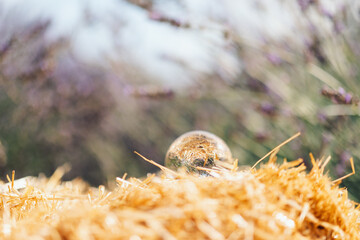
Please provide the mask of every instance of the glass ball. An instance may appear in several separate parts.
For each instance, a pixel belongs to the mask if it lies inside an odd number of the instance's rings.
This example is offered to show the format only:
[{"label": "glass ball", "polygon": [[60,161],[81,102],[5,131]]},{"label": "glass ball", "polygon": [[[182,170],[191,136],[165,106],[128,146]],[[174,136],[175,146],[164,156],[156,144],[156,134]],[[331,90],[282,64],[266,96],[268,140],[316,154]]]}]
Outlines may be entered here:
[{"label": "glass ball", "polygon": [[197,131],[199,130],[185,133],[176,139],[170,146],[167,152],[165,160],[165,166],[171,169],[176,170],[183,168],[188,172],[193,172],[197,173],[206,174],[206,172],[197,169],[197,167],[201,167],[210,168],[216,166],[216,161],[222,161],[230,163],[232,162],[232,155],[230,150],[226,143],[222,139],[215,135],[211,133],[204,131]]}]

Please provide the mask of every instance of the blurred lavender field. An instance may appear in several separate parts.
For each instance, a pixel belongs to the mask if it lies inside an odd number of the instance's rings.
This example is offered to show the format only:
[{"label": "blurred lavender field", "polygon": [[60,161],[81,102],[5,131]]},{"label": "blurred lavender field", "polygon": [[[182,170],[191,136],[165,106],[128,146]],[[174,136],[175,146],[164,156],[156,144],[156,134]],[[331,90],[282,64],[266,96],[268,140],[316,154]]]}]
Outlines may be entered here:
[{"label": "blurred lavender field", "polygon": [[[162,164],[167,148],[176,137],[189,130],[202,129],[215,133],[226,141],[241,164],[252,164],[278,144],[300,130],[303,136],[281,149],[279,156],[291,160],[301,157],[309,164],[309,152],[320,158],[331,154],[332,160],[328,166],[329,174],[336,178],[350,172],[349,157],[354,156],[356,167],[360,170],[359,68],[360,60],[359,3],[355,1],[311,1],[301,0],[241,1],[189,0],[177,1],[147,0],[67,1],[55,2],[40,0],[2,0],[0,4],[0,150],[1,177],[15,169],[18,177],[43,173],[50,174],[59,166],[68,162],[72,167],[66,178],[81,177],[93,184],[103,183],[126,172],[134,177],[158,170],[133,154],[134,150]],[[344,181],[354,199],[360,199],[360,178],[358,174]]]}]

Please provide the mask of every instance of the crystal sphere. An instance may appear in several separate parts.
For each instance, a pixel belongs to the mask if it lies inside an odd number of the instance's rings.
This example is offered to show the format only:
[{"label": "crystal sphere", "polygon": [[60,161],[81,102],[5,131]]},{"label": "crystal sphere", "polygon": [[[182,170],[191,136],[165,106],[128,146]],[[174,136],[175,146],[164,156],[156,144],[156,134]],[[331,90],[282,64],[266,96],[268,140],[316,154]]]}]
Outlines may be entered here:
[{"label": "crystal sphere", "polygon": [[216,161],[223,161],[231,163],[232,161],[232,155],[230,150],[226,143],[222,139],[215,135],[211,133],[204,131],[198,131],[191,131],[184,134],[177,138],[170,146],[167,152],[165,160],[165,166],[171,169],[176,170],[183,168],[188,172],[202,173],[206,172],[197,169],[197,167],[201,167],[210,168],[216,166]]}]

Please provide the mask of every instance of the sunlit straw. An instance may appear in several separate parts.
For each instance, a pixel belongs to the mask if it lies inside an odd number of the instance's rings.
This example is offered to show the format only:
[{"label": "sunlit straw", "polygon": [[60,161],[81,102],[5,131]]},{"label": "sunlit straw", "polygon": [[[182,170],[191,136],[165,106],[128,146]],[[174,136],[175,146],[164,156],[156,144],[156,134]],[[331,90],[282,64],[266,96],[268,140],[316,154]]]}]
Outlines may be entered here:
[{"label": "sunlit straw", "polygon": [[253,169],[262,161],[267,157],[280,148],[294,139],[300,136],[302,134],[299,132],[297,133],[279,145],[266,154],[266,155],[257,161],[251,168],[252,169]]}]

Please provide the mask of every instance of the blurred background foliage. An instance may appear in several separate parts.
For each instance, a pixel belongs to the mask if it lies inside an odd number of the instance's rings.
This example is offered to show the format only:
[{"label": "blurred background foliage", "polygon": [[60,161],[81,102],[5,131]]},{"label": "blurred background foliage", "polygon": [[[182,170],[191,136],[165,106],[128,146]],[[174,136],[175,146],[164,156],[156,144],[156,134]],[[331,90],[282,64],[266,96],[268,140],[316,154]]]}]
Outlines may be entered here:
[{"label": "blurred background foliage", "polygon": [[[300,130],[302,136],[281,149],[278,156],[292,160],[302,157],[309,167],[309,152],[320,158],[332,155],[332,160],[326,168],[334,179],[351,172],[349,158],[353,155],[356,169],[360,169],[360,132],[359,103],[360,73],[359,20],[352,1],[345,2],[332,13],[328,12],[321,1],[293,1],[293,14],[296,20],[296,30],[286,37],[272,38],[265,34],[253,39],[239,32],[236,25],[215,20],[222,43],[221,47],[231,54],[232,60],[216,62],[213,71],[197,72],[196,68],[179,60],[163,57],[161,61],[177,63],[187,74],[187,84],[180,84],[177,71],[167,75],[172,84],[165,84],[126,56],[128,49],[120,44],[112,54],[119,57],[102,56],[100,63],[86,61],[75,54],[70,37],[47,37],[52,21],[44,18],[20,24],[14,12],[1,10],[0,37],[0,151],[1,176],[5,177],[14,168],[18,177],[43,173],[49,175],[59,166],[67,162],[72,166],[67,178],[81,177],[93,184],[99,184],[127,172],[131,176],[141,176],[158,170],[133,154],[134,150],[162,164],[168,147],[176,137],[187,131],[201,129],[215,133],[226,141],[241,164],[251,165],[273,148]],[[204,31],[189,19],[173,18],[156,9],[155,3],[162,1],[134,1],[126,3],[145,12],[148,20],[178,31]],[[355,175],[343,181],[353,199],[360,201],[360,174]],[[147,39],[141,39],[140,44],[146,44]],[[111,30],[121,29],[120,25]]]}]

